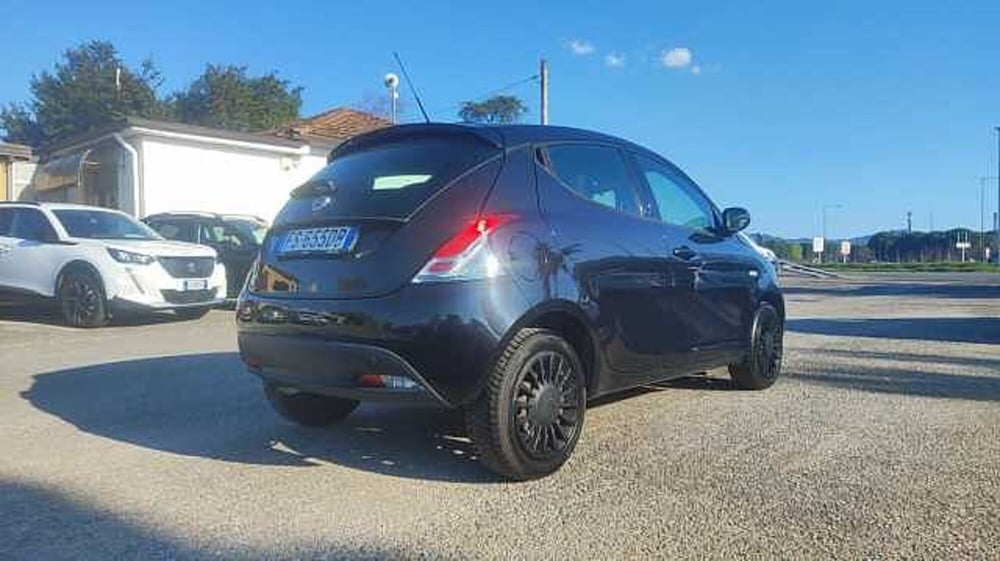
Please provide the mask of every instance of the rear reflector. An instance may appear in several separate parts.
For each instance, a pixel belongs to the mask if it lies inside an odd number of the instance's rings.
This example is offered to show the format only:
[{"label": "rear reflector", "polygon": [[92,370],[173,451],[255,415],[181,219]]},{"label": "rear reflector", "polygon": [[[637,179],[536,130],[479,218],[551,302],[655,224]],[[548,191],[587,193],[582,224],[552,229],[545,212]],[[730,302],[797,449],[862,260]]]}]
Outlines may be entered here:
[{"label": "rear reflector", "polygon": [[407,389],[414,389],[420,386],[413,380],[404,376],[369,374],[365,374],[358,377],[357,382],[359,386],[370,388]]}]

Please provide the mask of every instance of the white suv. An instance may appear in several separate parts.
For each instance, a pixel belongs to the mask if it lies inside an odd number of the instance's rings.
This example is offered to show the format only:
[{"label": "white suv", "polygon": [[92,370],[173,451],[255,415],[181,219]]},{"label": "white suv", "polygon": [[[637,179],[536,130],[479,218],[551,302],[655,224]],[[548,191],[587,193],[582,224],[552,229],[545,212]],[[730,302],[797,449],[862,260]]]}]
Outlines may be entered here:
[{"label": "white suv", "polygon": [[122,212],[102,208],[58,203],[0,203],[0,292],[53,298],[58,301],[67,324],[80,327],[94,327],[106,324],[114,310],[127,307],[149,310],[176,310],[178,315],[192,318],[201,317],[213,306],[223,301],[226,294],[226,276],[224,267],[218,262],[215,250],[205,246],[167,240],[134,218]]}]

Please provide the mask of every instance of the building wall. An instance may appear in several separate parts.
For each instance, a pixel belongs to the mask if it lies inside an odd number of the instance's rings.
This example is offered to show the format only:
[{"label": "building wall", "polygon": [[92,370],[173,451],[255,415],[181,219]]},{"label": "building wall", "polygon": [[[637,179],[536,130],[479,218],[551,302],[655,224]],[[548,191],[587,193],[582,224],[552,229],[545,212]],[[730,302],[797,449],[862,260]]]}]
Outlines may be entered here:
[{"label": "building wall", "polygon": [[286,201],[290,191],[305,181],[325,165],[325,155],[289,155],[261,149],[226,146],[215,143],[149,136],[138,137],[138,147],[140,152],[144,215],[173,211],[201,211],[225,213],[252,214],[271,221]]},{"label": "building wall", "polygon": [[38,167],[37,163],[29,161],[16,161],[12,163],[10,171],[11,175],[10,182],[11,191],[10,195],[12,200],[33,200],[33,191],[30,187],[35,173]]}]

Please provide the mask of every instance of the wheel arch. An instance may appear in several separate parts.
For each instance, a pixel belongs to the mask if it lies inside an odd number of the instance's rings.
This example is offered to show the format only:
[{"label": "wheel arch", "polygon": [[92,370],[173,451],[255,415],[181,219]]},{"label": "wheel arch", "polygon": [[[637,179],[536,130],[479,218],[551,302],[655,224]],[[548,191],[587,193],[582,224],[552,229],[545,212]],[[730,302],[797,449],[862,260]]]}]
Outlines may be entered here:
[{"label": "wheel arch", "polygon": [[62,266],[56,276],[53,288],[53,296],[59,298],[59,288],[66,274],[75,271],[84,271],[95,276],[98,281],[101,294],[106,298],[107,294],[105,281],[98,268],[88,261],[81,259],[73,259]]},{"label": "wheel arch", "polygon": [[544,328],[554,331],[564,338],[574,350],[583,365],[588,394],[589,396],[598,386],[602,362],[602,357],[592,323],[585,313],[576,305],[569,301],[555,300],[538,305],[521,316],[508,331],[499,348],[504,349],[516,332],[523,328]]}]

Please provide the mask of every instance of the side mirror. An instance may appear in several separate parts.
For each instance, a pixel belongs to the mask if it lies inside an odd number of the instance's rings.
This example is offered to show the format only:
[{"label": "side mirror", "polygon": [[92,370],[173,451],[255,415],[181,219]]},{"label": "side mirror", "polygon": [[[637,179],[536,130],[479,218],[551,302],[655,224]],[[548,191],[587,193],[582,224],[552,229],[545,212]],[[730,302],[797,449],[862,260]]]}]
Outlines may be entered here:
[{"label": "side mirror", "polygon": [[750,224],[751,220],[750,214],[746,209],[738,207],[731,207],[725,209],[722,214],[723,226],[726,234],[733,234],[743,230]]}]

